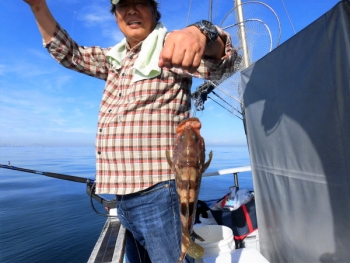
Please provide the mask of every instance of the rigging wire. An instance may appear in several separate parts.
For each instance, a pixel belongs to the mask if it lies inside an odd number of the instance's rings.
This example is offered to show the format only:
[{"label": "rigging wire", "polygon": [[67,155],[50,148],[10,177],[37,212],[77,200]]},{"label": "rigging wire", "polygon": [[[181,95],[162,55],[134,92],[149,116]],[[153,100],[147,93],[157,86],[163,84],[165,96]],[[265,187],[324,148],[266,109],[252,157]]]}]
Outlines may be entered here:
[{"label": "rigging wire", "polygon": [[243,120],[240,116],[235,115],[234,112],[233,112],[222,105],[209,96],[207,97],[209,98],[220,106],[228,111],[233,114],[240,119]]},{"label": "rigging wire", "polygon": [[284,0],[281,0],[283,6],[288,18],[294,33],[295,35],[296,33],[296,32],[293,24],[288,12],[284,2]]},{"label": "rigging wire", "polygon": [[218,87],[220,86],[218,85],[217,85],[210,80],[208,80],[208,82],[214,85],[216,89],[220,90],[220,91],[232,99],[239,103],[240,103],[240,100],[231,95],[222,89]]},{"label": "rigging wire", "polygon": [[231,107],[236,111],[241,114],[243,113],[234,107],[220,96],[216,93],[213,91],[211,92],[224,102]]},{"label": "rigging wire", "polygon": [[[235,111],[241,115],[243,115],[242,111],[240,110],[239,110],[228,102],[213,90],[217,89],[224,93],[224,94],[240,103],[239,100],[231,96],[224,91],[218,88],[217,84],[216,84],[210,80],[205,82],[200,86],[199,86],[195,92],[191,94],[191,97],[194,101],[194,103],[196,110],[200,111],[204,110],[204,104],[208,97],[209,99],[209,94],[212,93],[225,103],[228,105]],[[227,110],[231,113],[238,117],[237,114],[234,113],[223,106],[211,98],[211,100],[212,100],[222,107]]]}]

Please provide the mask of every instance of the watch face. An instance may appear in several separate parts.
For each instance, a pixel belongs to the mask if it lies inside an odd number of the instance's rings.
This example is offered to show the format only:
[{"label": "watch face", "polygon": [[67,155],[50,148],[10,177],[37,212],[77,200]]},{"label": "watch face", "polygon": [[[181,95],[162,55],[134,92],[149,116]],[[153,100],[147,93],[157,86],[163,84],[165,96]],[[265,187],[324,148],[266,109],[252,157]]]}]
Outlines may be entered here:
[{"label": "watch face", "polygon": [[195,23],[189,26],[195,26],[200,29],[201,32],[206,36],[207,40],[207,44],[209,44],[209,45],[216,41],[216,40],[218,37],[218,31],[216,27],[210,22],[206,20],[202,20],[200,21]]},{"label": "watch face", "polygon": [[207,32],[205,32],[201,31],[206,35],[207,39],[207,42],[209,45],[213,43],[218,37],[218,31],[216,27],[210,22],[205,20],[202,20],[201,23],[203,28],[201,29]]},{"label": "watch face", "polygon": [[202,24],[206,27],[207,30],[211,32],[215,32],[216,33],[217,31],[215,27],[211,22],[204,20],[202,20]]}]

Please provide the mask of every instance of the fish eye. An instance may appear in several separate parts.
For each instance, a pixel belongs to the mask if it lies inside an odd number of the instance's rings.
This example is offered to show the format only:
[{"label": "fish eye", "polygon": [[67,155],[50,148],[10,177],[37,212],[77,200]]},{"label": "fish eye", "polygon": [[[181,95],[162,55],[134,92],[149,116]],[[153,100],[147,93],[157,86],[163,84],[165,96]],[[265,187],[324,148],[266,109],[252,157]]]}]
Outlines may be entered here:
[{"label": "fish eye", "polygon": [[195,134],[193,134],[192,137],[196,142],[198,140],[198,136]]}]

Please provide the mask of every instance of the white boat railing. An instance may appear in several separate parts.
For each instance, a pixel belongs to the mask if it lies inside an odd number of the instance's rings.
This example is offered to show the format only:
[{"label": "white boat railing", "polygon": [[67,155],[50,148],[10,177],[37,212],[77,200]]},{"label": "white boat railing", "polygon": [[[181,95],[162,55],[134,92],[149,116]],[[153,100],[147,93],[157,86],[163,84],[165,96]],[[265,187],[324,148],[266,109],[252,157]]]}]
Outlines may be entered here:
[{"label": "white boat railing", "polygon": [[220,170],[212,172],[203,173],[202,177],[206,177],[223,175],[228,174],[233,174],[235,186],[239,187],[238,174],[238,173],[243,172],[251,171],[251,166],[243,166],[245,167],[240,167],[225,169]]},{"label": "white boat railing", "polygon": [[245,167],[240,167],[225,169],[220,170],[212,172],[203,173],[203,177],[213,176],[229,174],[233,174],[242,172],[251,171],[251,166],[243,166]]}]

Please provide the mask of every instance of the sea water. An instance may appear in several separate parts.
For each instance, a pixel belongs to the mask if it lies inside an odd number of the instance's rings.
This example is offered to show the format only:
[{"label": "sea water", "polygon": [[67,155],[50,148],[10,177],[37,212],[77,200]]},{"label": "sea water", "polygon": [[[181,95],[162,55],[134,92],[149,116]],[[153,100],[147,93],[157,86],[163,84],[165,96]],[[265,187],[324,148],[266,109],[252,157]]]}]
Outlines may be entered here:
[{"label": "sea water", "polygon": [[[86,184],[55,179],[38,174],[27,173],[0,168],[0,262],[31,263],[78,263],[87,261],[105,222],[107,218],[96,215],[91,206],[89,197],[86,192]],[[93,147],[0,147],[0,164],[9,164],[18,167],[47,172],[59,173],[93,179],[95,175],[95,153]],[[211,149],[213,153],[213,159],[210,166],[206,172],[212,172],[218,170],[250,165],[248,150],[244,147],[213,147],[207,146],[207,154]],[[223,197],[229,190],[229,186],[233,185],[233,175],[224,175],[203,178],[199,198],[203,200],[213,200]],[[239,173],[240,187],[252,190],[253,186],[250,172]],[[105,213],[102,205],[95,204],[100,213]]]}]

